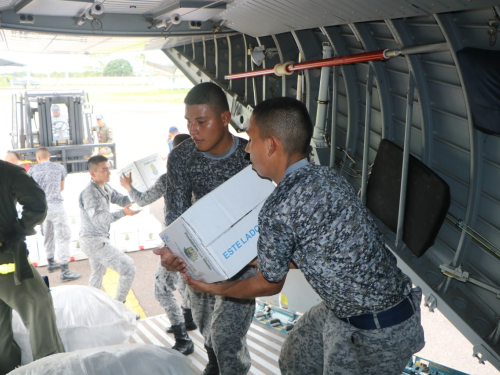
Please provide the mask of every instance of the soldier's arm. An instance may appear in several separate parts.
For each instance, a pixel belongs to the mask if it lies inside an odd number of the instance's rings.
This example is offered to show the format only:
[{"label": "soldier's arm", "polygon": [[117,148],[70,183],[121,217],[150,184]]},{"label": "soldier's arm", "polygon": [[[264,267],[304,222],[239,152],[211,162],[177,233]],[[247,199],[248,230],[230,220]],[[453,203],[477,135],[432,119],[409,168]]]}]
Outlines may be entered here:
[{"label": "soldier's arm", "polygon": [[15,230],[18,234],[25,235],[31,235],[35,234],[34,227],[39,224],[45,219],[47,208],[45,193],[31,177],[26,173],[24,169],[20,168],[15,172],[11,182],[11,188],[15,199],[23,206],[21,218],[15,226]]},{"label": "soldier's arm", "polygon": [[119,205],[119,206],[124,207],[129,204],[131,203],[131,202],[128,196],[124,195],[121,194],[114,189],[112,188],[108,185],[109,188],[111,192],[110,197],[110,199],[111,203]]},{"label": "soldier's arm", "polygon": [[143,192],[140,192],[134,188],[129,191],[129,195],[133,201],[137,203],[140,206],[145,206],[150,204],[154,202],[159,199],[166,194],[166,174],[163,174],[155,183],[152,187]]},{"label": "soldier's arm", "polygon": [[167,226],[169,225],[185,212],[191,205],[192,188],[188,172],[184,165],[182,163],[182,156],[177,152],[171,152],[167,164],[166,193],[165,197],[166,209],[166,213],[165,222]]}]

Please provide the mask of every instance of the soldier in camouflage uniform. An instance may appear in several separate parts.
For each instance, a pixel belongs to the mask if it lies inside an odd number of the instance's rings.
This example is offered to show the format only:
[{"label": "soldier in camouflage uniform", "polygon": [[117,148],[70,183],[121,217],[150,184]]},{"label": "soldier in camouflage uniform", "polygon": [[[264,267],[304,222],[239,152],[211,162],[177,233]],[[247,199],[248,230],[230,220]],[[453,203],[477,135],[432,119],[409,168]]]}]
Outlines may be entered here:
[{"label": "soldier in camouflage uniform", "polygon": [[[88,163],[91,178],[90,184],[79,195],[79,203],[81,218],[80,241],[82,250],[89,258],[91,270],[89,285],[98,288],[102,286],[102,279],[108,267],[121,274],[117,289],[115,299],[124,303],[132,284],[136,271],[133,260],[111,244],[109,238],[109,231],[111,223],[127,215],[132,216],[140,212],[130,209],[131,203],[128,197],[120,194],[109,185],[110,173],[109,164],[106,157],[99,155],[89,158]],[[125,208],[124,209],[111,213],[109,203],[113,203]]]},{"label": "soldier in camouflage uniform", "polygon": [[[61,269],[61,273],[60,277],[62,281],[69,281],[79,279],[80,275],[69,270],[68,266],[70,259],[70,248],[71,232],[63,204],[63,198],[61,194],[64,188],[64,181],[67,174],[65,169],[62,165],[50,162],[50,154],[47,148],[39,148],[36,152],[36,157],[38,164],[33,166],[28,172],[45,192],[48,206],[47,216],[42,225],[44,240],[44,245],[47,257],[48,265],[48,271],[52,272],[56,269]],[[55,262],[54,257],[56,250],[56,244],[60,263]]]},{"label": "soldier in camouflage uniform", "polygon": [[206,284],[192,279],[184,272],[188,285],[199,291],[240,298],[272,295],[280,292],[289,269],[298,267],[323,301],[302,316],[283,344],[279,363],[282,374],[363,374],[402,373],[411,355],[424,347],[423,329],[420,323],[421,288],[412,288],[411,280],[397,267],[394,255],[386,248],[381,234],[353,189],[334,169],[307,163],[306,154],[312,133],[312,125],[304,104],[291,98],[277,98],[261,102],[253,112],[247,132],[250,138],[247,150],[250,154],[253,167],[261,176],[270,177],[278,186],[266,201],[259,214],[258,264],[259,272],[252,278],[220,284]]},{"label": "soldier in camouflage uniform", "polygon": [[[167,205],[166,224],[170,225],[194,203],[249,165],[245,151],[247,140],[231,136],[228,127],[231,117],[224,92],[214,83],[203,83],[194,87],[185,98],[186,109],[185,114],[191,139],[184,142],[172,150],[168,158],[167,171]],[[209,361],[204,371],[205,375],[220,374],[227,375],[246,374],[252,365],[246,342],[246,335],[252,321],[255,310],[255,300],[251,298],[239,299],[216,296],[206,293],[200,293],[188,288],[194,319],[204,337]],[[257,272],[255,266],[247,266],[233,280],[251,277]],[[158,254],[171,254],[167,247],[154,252]],[[173,265],[162,262],[162,265],[170,267]]]},{"label": "soldier in camouflage uniform", "polygon": [[[186,296],[186,285],[184,279],[179,276],[178,272],[171,272],[162,267],[159,260],[155,275],[154,295],[164,309],[172,326],[167,328],[167,333],[174,333],[176,339],[176,343],[173,348],[186,355],[191,354],[194,350],[194,346],[189,336],[178,332],[196,330],[197,326],[193,320],[189,300]],[[161,175],[154,185],[144,192],[140,192],[132,186],[132,176],[125,176],[123,173],[120,179],[120,183],[128,192],[130,197],[140,206],[145,206],[154,202],[163,196],[166,202],[166,188],[167,174]],[[182,142],[191,137],[187,134],[177,134],[173,140],[173,148]],[[182,296],[182,313],[179,307],[177,300],[173,293],[177,288]]]}]

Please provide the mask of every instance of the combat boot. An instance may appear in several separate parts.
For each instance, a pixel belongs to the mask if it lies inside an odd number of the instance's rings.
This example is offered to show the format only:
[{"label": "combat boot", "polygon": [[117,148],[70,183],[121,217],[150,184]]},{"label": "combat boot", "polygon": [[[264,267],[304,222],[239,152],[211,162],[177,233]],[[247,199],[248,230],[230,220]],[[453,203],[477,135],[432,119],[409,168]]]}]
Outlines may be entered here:
[{"label": "combat boot", "polygon": [[187,333],[186,328],[184,324],[179,324],[181,325],[176,325],[172,326],[173,331],[176,342],[172,349],[179,351],[182,355],[188,355],[194,352],[194,345],[192,341]]},{"label": "combat boot", "polygon": [[[182,310],[185,322],[186,330],[189,331],[195,330],[198,328],[192,317],[191,309],[188,309],[182,308]],[[173,333],[172,326],[170,326],[166,328],[166,332],[169,333]]]},{"label": "combat boot", "polygon": [[219,375],[220,373],[216,355],[213,349],[214,348],[207,347],[205,344],[205,348],[207,352],[208,358],[208,363],[202,374],[203,375]]},{"label": "combat boot", "polygon": [[61,264],[55,262],[54,258],[49,258],[47,259],[48,263],[47,268],[49,273],[52,273],[54,270],[59,269],[61,268]]},{"label": "combat boot", "polygon": [[184,318],[185,322],[186,330],[189,331],[195,330],[198,328],[192,317],[191,309],[186,309],[182,308]]},{"label": "combat boot", "polygon": [[61,271],[60,279],[63,281],[70,281],[75,280],[81,277],[81,275],[77,273],[71,272],[68,267],[68,264],[62,264],[60,265]]}]

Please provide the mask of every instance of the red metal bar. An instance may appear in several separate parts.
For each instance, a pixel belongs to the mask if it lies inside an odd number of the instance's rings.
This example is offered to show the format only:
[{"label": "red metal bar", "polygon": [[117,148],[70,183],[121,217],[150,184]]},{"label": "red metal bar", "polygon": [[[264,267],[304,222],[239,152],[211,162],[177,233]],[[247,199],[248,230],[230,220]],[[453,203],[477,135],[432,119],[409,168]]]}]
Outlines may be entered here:
[{"label": "red metal bar", "polygon": [[[332,58],[300,63],[287,66],[286,70],[289,72],[318,68],[329,66],[333,66],[350,64],[371,61],[383,61],[388,59],[384,55],[384,50],[377,51]],[[225,77],[228,80],[253,77],[274,74],[274,68],[265,69],[232,74]]]}]

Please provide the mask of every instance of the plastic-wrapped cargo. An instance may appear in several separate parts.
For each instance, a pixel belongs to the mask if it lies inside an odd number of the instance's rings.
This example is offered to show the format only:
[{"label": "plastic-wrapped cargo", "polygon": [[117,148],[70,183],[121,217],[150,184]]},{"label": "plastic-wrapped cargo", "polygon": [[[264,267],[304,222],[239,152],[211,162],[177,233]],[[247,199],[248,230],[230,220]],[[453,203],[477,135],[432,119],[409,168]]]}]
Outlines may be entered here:
[{"label": "plastic-wrapped cargo", "polygon": [[[117,301],[101,290],[88,286],[73,285],[75,286],[62,286],[51,288],[51,292],[55,310],[57,327],[66,351],[71,352],[82,349],[94,348],[127,343],[130,336],[134,333],[136,326],[136,315],[121,303]],[[29,341],[29,334],[17,312],[13,311],[13,324],[14,338],[21,349],[22,355],[22,366],[33,361],[32,353]]]},{"label": "plastic-wrapped cargo", "polygon": [[106,375],[110,374],[131,375],[144,374],[167,375],[196,375],[189,358],[172,349],[153,345],[137,344],[124,344],[112,346],[81,350],[70,353],[62,353],[43,358],[24,366],[17,368],[7,375]]}]

